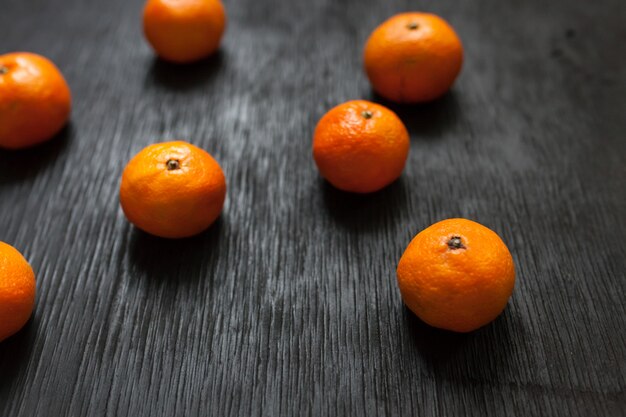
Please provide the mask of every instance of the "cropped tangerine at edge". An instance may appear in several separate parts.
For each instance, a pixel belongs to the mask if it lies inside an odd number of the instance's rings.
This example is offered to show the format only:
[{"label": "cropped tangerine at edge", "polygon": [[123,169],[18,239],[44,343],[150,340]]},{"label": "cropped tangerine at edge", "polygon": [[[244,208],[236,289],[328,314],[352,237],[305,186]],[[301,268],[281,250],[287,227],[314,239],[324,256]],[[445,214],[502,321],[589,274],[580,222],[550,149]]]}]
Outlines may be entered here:
[{"label": "cropped tangerine at edge", "polygon": [[8,53],[0,56],[0,147],[11,149],[18,149],[34,146],[50,139],[64,127],[69,119],[71,108],[71,94],[68,84],[59,70],[51,61],[40,55],[24,52]]},{"label": "cropped tangerine at edge", "polygon": [[28,321],[34,308],[36,287],[34,273],[31,267],[21,253],[11,246],[3,242],[0,242],[0,342],[17,333]]},{"label": "cropped tangerine at edge", "polygon": [[155,51],[161,58],[174,63],[191,63],[212,55],[219,47],[226,25],[227,18],[225,10],[220,0],[148,0],[145,5],[143,15],[143,25],[145,37]]}]

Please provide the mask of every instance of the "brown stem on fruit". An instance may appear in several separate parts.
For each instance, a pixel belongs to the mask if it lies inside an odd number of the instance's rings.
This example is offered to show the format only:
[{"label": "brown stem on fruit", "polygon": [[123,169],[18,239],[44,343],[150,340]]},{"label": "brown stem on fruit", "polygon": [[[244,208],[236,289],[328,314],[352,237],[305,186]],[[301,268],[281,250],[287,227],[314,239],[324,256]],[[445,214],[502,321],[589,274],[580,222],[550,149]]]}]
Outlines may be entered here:
[{"label": "brown stem on fruit", "polygon": [[466,248],[463,244],[461,237],[457,236],[452,236],[448,241],[447,243],[448,247],[452,250],[462,249],[466,249]]},{"label": "brown stem on fruit", "polygon": [[371,119],[373,117],[373,113],[367,110],[366,110],[361,113],[361,115],[366,119]]},{"label": "brown stem on fruit", "polygon": [[419,28],[419,24],[415,22],[409,22],[406,27],[410,30],[415,30]]},{"label": "brown stem on fruit", "polygon": [[4,66],[0,66],[0,75],[8,74],[9,70],[8,68]]},{"label": "brown stem on fruit", "polygon": [[180,163],[179,161],[174,159],[169,159],[166,164],[169,171],[174,170],[180,169]]}]

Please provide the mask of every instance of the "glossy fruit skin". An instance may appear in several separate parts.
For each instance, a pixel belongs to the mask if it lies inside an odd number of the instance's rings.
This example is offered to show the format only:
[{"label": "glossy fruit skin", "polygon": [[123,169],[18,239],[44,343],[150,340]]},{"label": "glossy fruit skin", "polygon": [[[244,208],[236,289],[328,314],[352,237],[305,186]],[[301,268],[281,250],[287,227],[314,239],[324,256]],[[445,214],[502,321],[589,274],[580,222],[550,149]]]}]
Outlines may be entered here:
[{"label": "glossy fruit skin", "polygon": [[0,342],[17,333],[27,322],[32,314],[34,306],[36,289],[35,276],[31,267],[18,250],[5,243],[0,242]]},{"label": "glossy fruit skin", "polygon": [[[226,183],[222,169],[212,156],[203,150],[183,141],[174,141],[150,145],[138,153],[127,165],[123,173],[120,189],[120,200],[121,206],[128,220],[140,229],[156,236],[167,238],[182,238],[195,235],[207,229],[219,216],[222,210],[226,193]],[[179,168],[168,170],[168,161],[178,161]]]},{"label": "glossy fruit skin", "polygon": [[[321,175],[335,187],[341,190],[358,193],[368,193],[377,191],[395,181],[401,174],[407,159],[410,145],[408,131],[402,122],[395,113],[383,106],[365,100],[354,100],[337,106],[326,113],[319,122],[314,133],[313,148],[313,156]],[[367,112],[372,117],[366,118],[363,112]]]},{"label": "glossy fruit skin", "polygon": [[8,53],[0,56],[0,147],[11,149],[19,149],[33,146],[48,140],[55,136],[66,124],[69,118],[71,110],[71,93],[66,81],[57,67],[45,57],[36,54],[23,52]]},{"label": "glossy fruit skin", "polygon": [[441,18],[433,14],[412,12],[399,14],[390,18],[373,31],[366,43],[364,53],[365,70],[372,86],[377,93],[389,100],[401,103],[415,103],[431,101],[445,94],[450,88],[460,72],[463,61],[463,48],[460,40],[451,26]]},{"label": "glossy fruit skin", "polygon": [[[504,309],[512,293],[515,282],[515,271],[512,257],[507,247],[496,233],[478,223],[464,219],[449,219],[435,223],[418,234],[410,243],[401,258],[397,270],[397,280],[404,302],[418,317],[431,326],[458,332],[469,332],[481,327],[495,319]],[[463,248],[450,247],[448,243],[454,237],[460,238]]]},{"label": "glossy fruit skin", "polygon": [[145,6],[143,14],[143,23],[144,33],[148,41],[156,52],[162,59],[176,63],[191,63],[207,57],[214,53],[218,48],[226,26],[226,12],[220,0],[148,0]]}]

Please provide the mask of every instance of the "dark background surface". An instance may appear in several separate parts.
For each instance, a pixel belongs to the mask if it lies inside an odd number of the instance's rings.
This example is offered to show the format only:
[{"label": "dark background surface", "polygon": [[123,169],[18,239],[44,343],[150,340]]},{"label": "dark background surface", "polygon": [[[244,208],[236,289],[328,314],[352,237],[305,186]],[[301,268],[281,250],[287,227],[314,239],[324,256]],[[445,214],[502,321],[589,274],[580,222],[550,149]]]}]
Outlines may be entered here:
[{"label": "dark background surface", "polygon": [[[228,0],[229,25],[221,51],[212,59],[187,67],[175,67],[156,60],[141,36],[141,1],[115,0],[0,0],[0,52],[23,50],[44,54],[59,65],[74,91],[72,123],[57,139],[30,151],[0,153],[0,239],[22,250],[37,272],[38,296],[34,318],[19,334],[0,344],[0,416],[149,416],[459,415],[626,416],[625,262],[626,250],[626,120],[625,2],[524,1],[444,1]],[[391,14],[412,9],[430,10],[450,20],[464,42],[467,61],[451,93],[435,103],[418,106],[394,106],[411,131],[411,152],[403,177],[385,190],[367,197],[337,192],[319,178],[311,156],[312,133],[319,118],[332,106],[356,97],[381,101],[373,95],[362,69],[361,50],[370,31]],[[460,215],[480,222],[500,233],[514,256],[519,281],[507,309],[495,322],[469,335],[454,334],[427,327],[403,307],[395,280],[395,264],[413,235],[435,221]],[[208,232],[191,239],[170,242],[140,233],[127,223],[118,204],[119,177],[128,159],[150,142],[183,138],[213,153],[226,172],[229,193],[222,218]]]}]

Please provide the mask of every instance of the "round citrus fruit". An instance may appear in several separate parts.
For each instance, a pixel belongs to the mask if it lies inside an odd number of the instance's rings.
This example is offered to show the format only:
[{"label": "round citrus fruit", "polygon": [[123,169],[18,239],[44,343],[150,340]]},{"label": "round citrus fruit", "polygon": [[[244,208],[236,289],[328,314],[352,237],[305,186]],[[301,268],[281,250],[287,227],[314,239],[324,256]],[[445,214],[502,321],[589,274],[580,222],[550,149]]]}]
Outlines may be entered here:
[{"label": "round citrus fruit", "polygon": [[395,113],[383,106],[367,101],[357,100],[344,103],[328,111],[319,122],[314,133],[313,148],[313,156],[321,175],[338,189],[359,193],[367,193],[379,190],[397,179],[403,170],[409,151],[409,136],[405,126]]},{"label": "round citrus fruit", "polygon": [[390,18],[373,31],[366,44],[364,54],[365,69],[374,90],[382,96],[395,102],[412,103],[429,101],[437,98],[447,92],[460,72],[463,60],[463,48],[458,36],[449,24],[441,18],[433,14],[412,12],[399,14]]},{"label": "round citrus fruit", "polygon": [[183,141],[175,141],[150,145],[138,153],[127,165],[123,173],[120,190],[120,202],[125,215],[135,226],[153,235],[169,238],[181,238],[195,235],[206,229],[219,217],[224,203],[226,191],[225,177],[221,168],[211,155],[199,148]]},{"label": "round citrus fruit", "polygon": [[36,286],[34,272],[28,263],[20,253],[14,248],[6,243],[0,242],[0,342],[6,339],[16,333],[24,326],[31,316],[34,307]]},{"label": "round citrus fruit", "polygon": [[507,247],[496,233],[482,225],[469,220],[456,218],[441,221],[432,225],[421,232],[411,241],[401,258],[397,270],[397,279],[404,302],[418,317],[431,326],[459,332],[470,332],[492,321],[503,311],[514,288],[515,274],[513,259]]},{"label": "round citrus fruit", "polygon": [[19,52],[0,55],[0,147],[15,149],[29,147],[50,139],[63,128],[69,118],[71,107],[71,96],[69,87],[57,67],[50,61],[44,57],[30,53]]},{"label": "round citrus fruit", "polygon": [[143,24],[145,36],[158,55],[165,60],[177,63],[188,63],[197,61],[210,55],[218,49],[226,24],[226,15],[225,10],[220,0],[148,0],[145,6],[143,16]]}]

